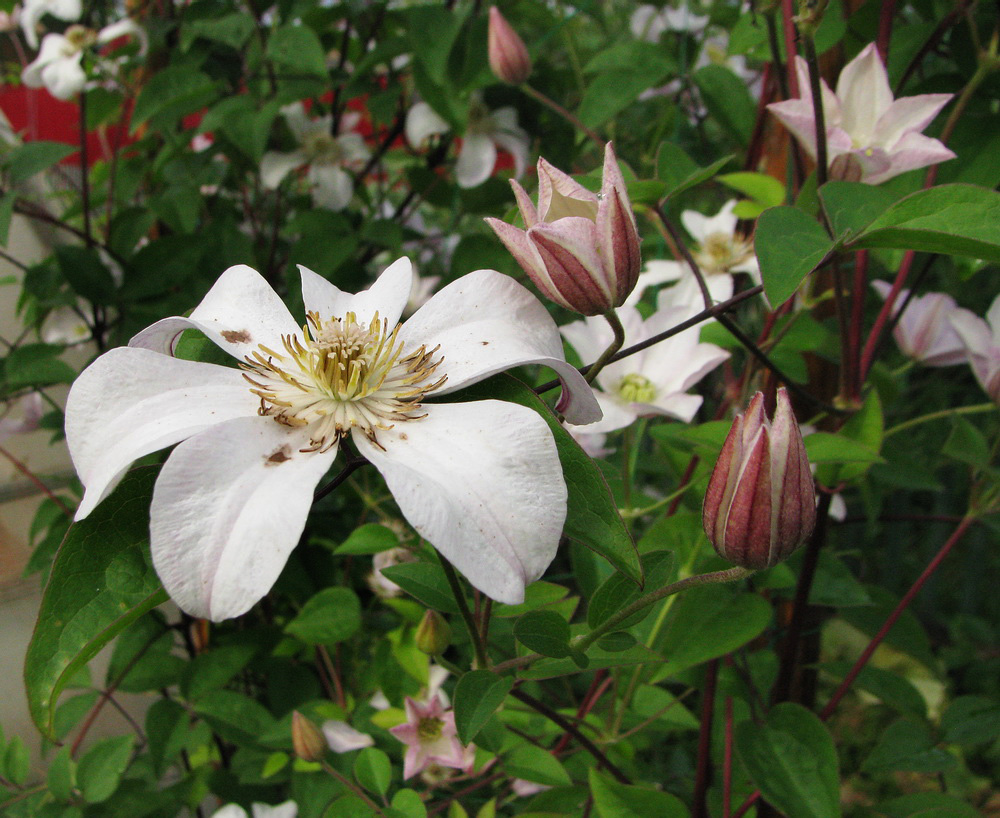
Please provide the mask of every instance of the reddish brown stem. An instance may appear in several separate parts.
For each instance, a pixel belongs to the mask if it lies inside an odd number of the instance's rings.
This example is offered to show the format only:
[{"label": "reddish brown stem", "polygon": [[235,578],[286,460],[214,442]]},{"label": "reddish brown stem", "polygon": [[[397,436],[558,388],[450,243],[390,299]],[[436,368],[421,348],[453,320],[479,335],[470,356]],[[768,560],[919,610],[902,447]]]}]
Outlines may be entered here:
[{"label": "reddish brown stem", "polygon": [[883,64],[887,62],[893,22],[896,6],[896,0],[883,0],[881,6],[876,46]]},{"label": "reddish brown stem", "polygon": [[862,353],[858,377],[859,383],[864,383],[870,369],[884,329],[891,317],[893,307],[910,271],[915,255],[914,251],[908,250],[905,254],[891,288],[869,334]]},{"label": "reddish brown stem", "polygon": [[21,461],[17,458],[4,447],[0,447],[0,453],[20,472],[43,493],[57,505],[68,518],[72,520],[73,516],[73,511],[39,478]]},{"label": "reddish brown stem", "polygon": [[709,814],[707,800],[707,792],[711,778],[711,739],[719,659],[713,659],[706,665],[704,688],[702,698],[702,707],[697,760],[692,807],[692,818],[706,818]]},{"label": "reddish brown stem", "polygon": [[855,257],[854,274],[851,295],[851,310],[848,341],[848,362],[851,370],[846,374],[846,381],[848,385],[848,397],[852,399],[860,399],[862,381],[860,377],[861,369],[860,361],[861,349],[861,340],[865,298],[867,291],[868,250],[859,250]]},{"label": "reddish brown stem", "polygon": [[798,84],[795,56],[798,54],[795,45],[796,35],[794,16],[793,0],[782,0],[782,24],[786,49],[786,58],[787,80],[790,98],[800,98],[800,91]]},{"label": "reddish brown stem", "polygon": [[724,818],[729,818],[731,812],[732,778],[733,734],[733,702],[732,697],[726,696],[724,706],[724,718],[725,722],[724,741],[723,772],[722,813]]}]

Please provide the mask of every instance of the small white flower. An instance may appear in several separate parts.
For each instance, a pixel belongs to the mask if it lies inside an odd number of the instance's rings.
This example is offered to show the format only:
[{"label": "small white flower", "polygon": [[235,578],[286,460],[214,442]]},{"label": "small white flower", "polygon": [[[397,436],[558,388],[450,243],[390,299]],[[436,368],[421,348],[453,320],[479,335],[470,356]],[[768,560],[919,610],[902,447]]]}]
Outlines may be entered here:
[{"label": "small white flower", "polygon": [[67,22],[77,21],[82,13],[82,0],[24,0],[21,10],[19,21],[25,36],[26,41],[32,49],[38,48],[37,26],[43,16],[47,14]]},{"label": "small white flower", "polygon": [[[300,267],[308,324],[300,329],[277,295],[257,272],[243,265],[228,269],[189,317],[166,318],[133,337],[129,346],[106,352],[78,377],[67,400],[66,426],[69,449],[86,491],[76,516],[82,520],[111,491],[135,459],[178,443],[160,471],[150,508],[152,560],[167,591],[182,609],[195,616],[219,620],[243,614],[271,588],[302,533],[316,486],[336,458],[340,438],[350,435],[355,449],[381,472],[403,515],[481,591],[503,603],[521,603],[526,585],[539,577],[554,558],[566,512],[566,491],[556,448],[547,424],[534,410],[494,399],[463,403],[425,403],[514,366],[535,363],[554,368],[567,385],[560,410],[576,424],[597,420],[600,409],[581,375],[563,359],[558,331],[544,307],[519,283],[490,269],[473,272],[445,287],[404,324],[397,323],[412,287],[411,265],[405,257],[387,269],[367,292],[347,294],[310,270]],[[242,363],[242,370],[170,357],[179,335],[196,328]]]},{"label": "small white flower", "polygon": [[662,34],[668,31],[684,31],[694,33],[702,31],[710,21],[708,16],[695,14],[683,1],[681,7],[675,8],[668,6],[660,9],[652,5],[641,5],[633,12],[630,22],[630,28],[635,38],[657,43]]},{"label": "small white flower", "polygon": [[[252,818],[297,818],[297,805],[294,801],[290,800],[273,806],[257,802],[252,804]],[[213,814],[212,818],[248,818],[246,811],[240,806],[236,804],[229,804],[220,808]]]},{"label": "small white flower", "polygon": [[332,752],[340,754],[367,747],[373,746],[375,742],[372,736],[358,731],[346,722],[335,720],[328,720],[320,727]]},{"label": "small white flower", "polygon": [[[604,415],[602,420],[587,426],[583,431],[590,434],[614,431],[630,425],[638,416],[664,415],[690,423],[702,402],[702,396],[687,394],[687,390],[729,357],[729,353],[712,344],[699,342],[699,329],[697,325],[606,367],[598,375],[596,381],[600,388],[595,393]],[[625,347],[633,345],[676,326],[701,310],[685,304],[676,306],[669,302],[669,290],[661,295],[659,309],[645,321],[635,307],[623,306],[616,311],[625,331]],[[585,362],[596,360],[612,341],[612,329],[600,316],[588,316],[585,320],[574,322],[559,329]]]},{"label": "small white flower", "polygon": [[[515,164],[515,177],[520,177],[526,168],[530,138],[519,125],[516,109],[508,106],[490,112],[477,97],[470,104],[467,127],[463,137],[455,169],[456,180],[459,186],[465,188],[475,187],[486,181],[492,174],[496,164],[498,147],[512,156]],[[418,148],[431,136],[447,133],[451,126],[424,101],[415,104],[407,114],[405,129],[408,142]]]},{"label": "small white flower", "polygon": [[344,169],[361,170],[370,157],[370,153],[360,134],[353,132],[361,116],[355,112],[345,113],[341,118],[339,135],[332,134],[333,115],[314,118],[308,116],[303,104],[299,102],[283,107],[281,111],[290,130],[300,145],[293,152],[268,151],[261,160],[261,181],[265,188],[276,189],[290,172],[303,166],[308,166],[306,177],[316,206],[338,211],[347,206],[353,195],[354,185],[351,175]]}]

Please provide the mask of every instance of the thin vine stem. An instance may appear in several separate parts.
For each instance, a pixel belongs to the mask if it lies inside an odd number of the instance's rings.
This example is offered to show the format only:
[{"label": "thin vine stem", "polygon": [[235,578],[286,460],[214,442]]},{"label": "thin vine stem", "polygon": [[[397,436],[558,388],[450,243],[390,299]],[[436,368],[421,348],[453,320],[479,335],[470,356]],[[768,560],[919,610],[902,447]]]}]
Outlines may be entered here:
[{"label": "thin vine stem", "polygon": [[487,651],[475,619],[469,607],[457,573],[452,565],[441,553],[437,552],[439,559],[461,615],[468,631],[474,648],[476,659],[476,665],[481,669],[487,669],[490,665]]}]

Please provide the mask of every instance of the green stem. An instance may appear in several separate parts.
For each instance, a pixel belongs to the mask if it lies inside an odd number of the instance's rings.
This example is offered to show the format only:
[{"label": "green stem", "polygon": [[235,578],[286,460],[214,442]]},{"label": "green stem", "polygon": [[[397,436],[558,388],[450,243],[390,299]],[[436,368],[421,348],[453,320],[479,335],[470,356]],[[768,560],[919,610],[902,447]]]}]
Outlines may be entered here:
[{"label": "green stem", "polygon": [[945,409],[903,422],[885,431],[883,435],[884,439],[918,425],[954,415],[976,414],[997,410],[997,405],[991,401],[986,403],[954,409]]},{"label": "green stem", "polygon": [[449,561],[438,552],[438,556],[448,582],[468,631],[475,650],[476,664],[478,668],[484,669],[489,667],[489,659],[474,617],[469,607],[457,573]]},{"label": "green stem", "polygon": [[355,795],[365,802],[368,807],[374,811],[377,815],[384,816],[385,812],[369,797],[363,789],[355,784],[326,761],[322,761],[321,764],[323,769]]},{"label": "green stem", "polygon": [[608,364],[610,360],[622,347],[624,343],[624,329],[616,312],[612,309],[604,313],[604,317],[612,328],[614,337],[611,343],[598,359],[593,363],[585,376],[587,383],[593,383],[600,371]]}]

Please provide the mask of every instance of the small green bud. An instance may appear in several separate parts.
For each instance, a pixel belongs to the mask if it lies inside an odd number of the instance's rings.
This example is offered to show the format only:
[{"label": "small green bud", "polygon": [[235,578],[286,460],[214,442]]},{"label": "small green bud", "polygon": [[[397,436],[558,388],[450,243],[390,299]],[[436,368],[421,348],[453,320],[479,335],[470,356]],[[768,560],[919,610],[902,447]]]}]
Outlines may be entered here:
[{"label": "small green bud", "polygon": [[441,654],[451,644],[451,629],[446,620],[437,611],[427,610],[417,628],[415,639],[416,647],[426,654],[433,656]]}]

